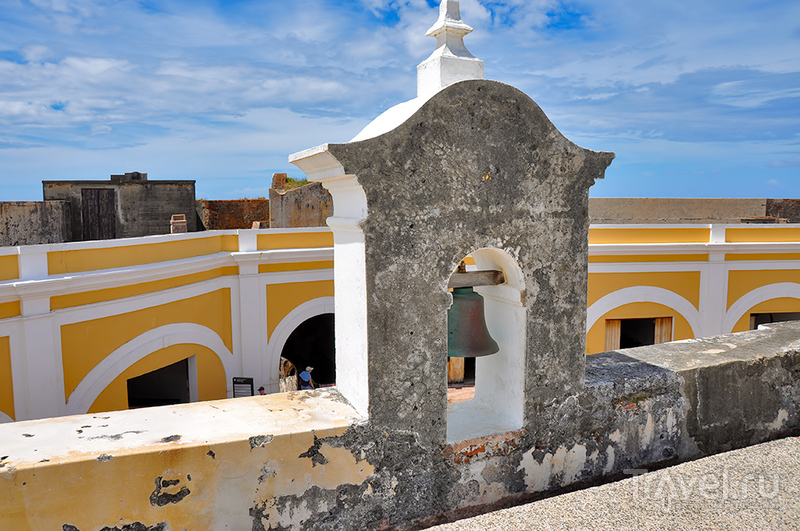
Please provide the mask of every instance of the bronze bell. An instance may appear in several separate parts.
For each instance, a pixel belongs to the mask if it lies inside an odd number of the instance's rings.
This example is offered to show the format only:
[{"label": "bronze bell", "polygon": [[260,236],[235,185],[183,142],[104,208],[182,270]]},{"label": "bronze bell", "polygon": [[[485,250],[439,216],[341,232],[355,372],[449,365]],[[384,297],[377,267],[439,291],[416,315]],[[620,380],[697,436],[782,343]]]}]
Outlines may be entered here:
[{"label": "bronze bell", "polygon": [[457,287],[452,290],[453,302],[448,312],[448,357],[478,357],[490,355],[499,351],[499,347],[490,335],[485,322],[484,307],[484,300],[481,295],[473,291],[473,287]]}]

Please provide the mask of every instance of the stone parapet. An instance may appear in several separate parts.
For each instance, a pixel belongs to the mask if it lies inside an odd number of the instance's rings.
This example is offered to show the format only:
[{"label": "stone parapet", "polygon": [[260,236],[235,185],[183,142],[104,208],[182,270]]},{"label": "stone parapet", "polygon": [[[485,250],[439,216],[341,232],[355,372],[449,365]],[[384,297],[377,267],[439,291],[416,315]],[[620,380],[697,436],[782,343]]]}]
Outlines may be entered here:
[{"label": "stone parapet", "polygon": [[800,323],[780,323],[756,331],[606,353],[587,358],[585,388],[543,405],[534,427],[450,444],[429,445],[415,432],[378,427],[352,409],[337,391],[328,389],[0,425],[0,529],[87,529],[137,524],[168,529],[410,529],[533,498],[550,491],[621,477],[624,470],[658,467],[753,444],[797,432],[800,401]]}]

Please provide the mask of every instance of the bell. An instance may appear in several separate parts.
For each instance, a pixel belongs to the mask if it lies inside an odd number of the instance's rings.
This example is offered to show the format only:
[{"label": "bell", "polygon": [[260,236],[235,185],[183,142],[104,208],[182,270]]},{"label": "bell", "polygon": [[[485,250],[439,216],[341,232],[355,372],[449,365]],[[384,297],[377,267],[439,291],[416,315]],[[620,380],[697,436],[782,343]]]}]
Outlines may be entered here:
[{"label": "bell", "polygon": [[448,357],[478,357],[490,355],[499,351],[499,347],[490,335],[485,323],[484,308],[484,298],[479,294],[474,292],[472,287],[459,287],[452,290],[453,303],[448,312]]}]

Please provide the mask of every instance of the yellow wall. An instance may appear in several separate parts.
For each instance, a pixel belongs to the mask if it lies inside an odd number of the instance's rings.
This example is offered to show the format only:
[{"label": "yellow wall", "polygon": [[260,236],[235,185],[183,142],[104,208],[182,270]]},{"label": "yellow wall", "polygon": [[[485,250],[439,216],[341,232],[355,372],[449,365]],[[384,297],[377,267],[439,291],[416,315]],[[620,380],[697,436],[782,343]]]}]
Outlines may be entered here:
[{"label": "yellow wall", "polygon": [[333,246],[333,236],[332,232],[312,232],[308,233],[260,234],[257,238],[257,246],[259,250],[280,249],[291,249],[310,248],[329,247]]},{"label": "yellow wall", "polygon": [[689,339],[694,337],[693,331],[687,320],[675,310],[666,306],[655,303],[631,303],[619,307],[606,313],[592,326],[587,335],[587,354],[595,354],[605,351],[605,319],[623,319],[669,317],[673,317],[673,340]]},{"label": "yellow wall", "polygon": [[648,243],[704,243],[709,241],[710,229],[706,228],[624,228],[620,229],[612,228],[589,228],[589,244]]},{"label": "yellow wall", "polygon": [[591,263],[620,263],[643,262],[677,262],[700,261],[708,261],[708,254],[671,254],[665,255],[653,254],[651,255],[602,255],[590,256],[588,262]]},{"label": "yellow wall", "polygon": [[288,271],[299,271],[325,269],[333,269],[333,261],[320,261],[316,262],[284,263],[269,264],[259,265],[259,273],[281,272]]},{"label": "yellow wall", "polygon": [[788,282],[791,283],[800,283],[800,270],[768,270],[741,271],[730,271],[728,283],[728,297],[726,309],[729,309],[738,299],[757,288],[771,284]]},{"label": "yellow wall", "polygon": [[[150,526],[166,521],[172,529],[204,530],[249,529],[256,526],[247,509],[263,507],[265,518],[256,520],[260,529],[270,528],[270,524],[281,522],[286,529],[305,529],[304,520],[311,515],[303,510],[280,512],[275,501],[282,496],[299,496],[314,486],[326,491],[345,485],[361,485],[376,469],[365,460],[357,458],[349,449],[335,447],[323,441],[318,449],[327,464],[320,464],[306,455],[320,441],[343,436],[348,426],[320,427],[319,417],[329,417],[331,413],[305,409],[303,402],[286,400],[286,395],[271,395],[281,400],[269,401],[259,397],[264,406],[257,413],[270,418],[278,418],[288,428],[242,426],[239,434],[213,437],[207,442],[160,442],[161,438],[186,433],[181,427],[156,432],[151,446],[140,444],[132,448],[111,447],[106,451],[109,459],[100,461],[96,453],[71,452],[67,455],[48,455],[48,464],[16,465],[13,473],[0,476],[0,510],[4,530],[61,530],[65,522],[81,530],[94,530],[126,527],[135,522]],[[167,503],[162,506],[149,502],[154,490],[156,477],[173,483],[160,492],[175,495],[181,488],[190,491],[179,503]],[[239,412],[239,417],[220,417],[227,425],[256,414],[252,409],[238,409],[240,404],[224,401],[218,407]],[[262,446],[253,447],[251,436],[274,433],[274,439]],[[279,407],[295,413],[292,417],[275,415]],[[213,412],[196,413],[196,419],[208,418]],[[95,420],[85,415],[83,422],[90,424]],[[141,423],[130,429],[141,429]]]},{"label": "yellow wall", "polygon": [[15,410],[13,392],[12,371],[11,362],[10,337],[0,337],[0,410],[13,419],[15,418]]},{"label": "yellow wall", "polygon": [[105,248],[56,251],[48,253],[48,270],[50,275],[73,273],[163,262],[213,254],[224,251],[231,252],[238,250],[238,237],[234,235],[219,235],[215,236],[141,245],[128,245]]},{"label": "yellow wall", "polygon": [[87,412],[92,413],[122,410],[128,409],[127,380],[167,366],[196,355],[198,395],[200,401],[223,399],[227,397],[225,372],[222,363],[213,351],[203,346],[194,344],[181,344],[171,346],[152,353],[131,366],[118,376],[98,397]]},{"label": "yellow wall", "polygon": [[590,306],[605,295],[627,287],[646,286],[659,287],[673,292],[685,298],[699,309],[700,283],[700,271],[685,272],[633,273],[590,273],[588,280],[588,305]]},{"label": "yellow wall", "polygon": [[61,309],[136,296],[187,285],[223,276],[238,275],[238,266],[231,266],[207,271],[191,275],[179,276],[166,279],[109,289],[83,292],[53,297],[51,299],[51,311]]},{"label": "yellow wall", "polygon": [[733,328],[732,332],[738,332],[745,331],[750,329],[750,313],[769,313],[792,312],[800,312],[800,299],[790,298],[787,297],[768,300],[754,306],[743,315]]},{"label": "yellow wall", "polygon": [[267,285],[266,291],[267,301],[267,317],[268,337],[270,337],[281,320],[300,304],[316,298],[333,296],[334,292],[333,280],[322,281],[281,284]]},{"label": "yellow wall", "polygon": [[61,330],[62,350],[66,399],[90,370],[112,352],[125,343],[148,331],[164,325],[179,323],[194,323],[208,327],[219,335],[228,349],[232,351],[232,335],[230,289],[226,288],[206,294],[138,311],[63,326]]},{"label": "yellow wall", "polygon": [[0,319],[5,319],[20,316],[21,314],[21,307],[19,301],[11,301],[13,302],[0,303]]},{"label": "yellow wall", "polygon": [[11,280],[19,278],[18,260],[17,255],[8,255],[4,256],[0,256],[0,281],[7,280]]},{"label": "yellow wall", "polygon": [[800,241],[800,228],[794,227],[790,227],[770,226],[772,227],[726,228],[726,241],[731,243],[738,242],[796,242]]},{"label": "yellow wall", "polygon": [[749,254],[745,253],[737,254],[730,253],[725,255],[725,261],[753,261],[776,260],[800,260],[800,254],[792,253],[783,253]]}]

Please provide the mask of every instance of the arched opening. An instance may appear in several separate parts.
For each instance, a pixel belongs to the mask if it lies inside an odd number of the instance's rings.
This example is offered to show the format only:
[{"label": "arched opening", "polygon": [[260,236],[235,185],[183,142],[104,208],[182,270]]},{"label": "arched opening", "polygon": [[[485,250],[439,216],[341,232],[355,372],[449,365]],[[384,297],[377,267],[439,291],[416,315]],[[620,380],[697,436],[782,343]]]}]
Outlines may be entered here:
[{"label": "arched opening", "polygon": [[190,403],[190,379],[189,358],[188,358],[144,374],[127,380],[128,409],[186,403]]},{"label": "arched opening", "polygon": [[334,351],[334,316],[331,312],[309,318],[298,326],[289,336],[281,352],[282,357],[292,362],[299,372],[310,366],[315,367],[312,374],[314,381],[319,385],[324,386],[336,384],[336,367]]},{"label": "arched opening", "polygon": [[478,285],[473,290],[484,298],[484,313],[487,329],[500,348],[495,354],[474,358],[474,396],[471,400],[448,403],[447,440],[451,443],[519,429],[523,422],[526,326],[526,310],[522,300],[524,284],[521,268],[508,253],[498,249],[480,249],[468,255],[474,260],[475,269],[468,267],[467,271],[502,271],[505,281],[498,285]]}]

